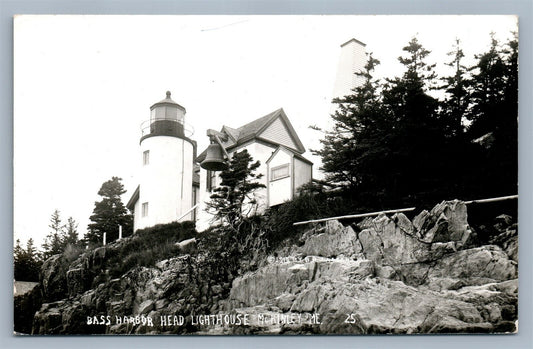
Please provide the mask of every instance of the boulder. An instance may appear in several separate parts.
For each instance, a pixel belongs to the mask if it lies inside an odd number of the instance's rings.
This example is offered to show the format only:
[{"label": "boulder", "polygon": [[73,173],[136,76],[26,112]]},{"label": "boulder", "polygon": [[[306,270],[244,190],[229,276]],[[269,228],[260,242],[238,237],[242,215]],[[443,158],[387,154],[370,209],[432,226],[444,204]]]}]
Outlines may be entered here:
[{"label": "boulder", "polygon": [[[280,316],[288,316],[292,314],[320,314],[320,328],[311,329],[305,323],[288,325],[282,332],[288,333],[369,334],[402,333],[478,333],[499,332],[503,329],[515,330],[514,324],[504,318],[505,308],[500,303],[507,304],[512,299],[503,297],[501,292],[495,291],[491,297],[477,295],[481,289],[474,289],[458,291],[435,292],[426,288],[415,288],[406,285],[402,282],[377,278],[370,278],[362,280],[356,280],[349,283],[330,279],[318,279],[312,282],[298,294],[284,293],[275,298],[276,303],[284,306],[273,309],[262,303],[246,307],[248,315],[275,311]],[[264,329],[256,328],[254,333],[271,333],[272,328]],[[288,310],[288,304],[292,302],[292,306]]]},{"label": "boulder", "polygon": [[60,255],[54,255],[45,261],[41,268],[40,279],[42,282],[43,296],[44,300],[49,302],[59,300],[68,297],[68,290],[66,274],[69,266],[67,261]]},{"label": "boulder", "polygon": [[426,243],[419,241],[414,232],[414,227],[403,213],[399,213],[390,218],[385,215],[381,215],[373,219],[370,227],[365,229],[358,233],[358,238],[362,248],[362,252],[366,259],[372,260],[377,265],[384,265],[391,266],[409,263],[414,263],[427,260],[429,256],[430,245]]},{"label": "boulder", "polygon": [[503,215],[500,215],[495,218],[493,227],[498,231],[501,233],[505,232],[513,223],[513,218],[510,216],[505,214],[501,214]]},{"label": "boulder", "polygon": [[[500,215],[502,216],[497,216],[500,218],[494,226],[495,229],[501,233],[491,238],[490,243],[495,244],[501,247],[505,252],[513,261],[518,262],[518,228],[516,224],[507,224],[511,218],[505,215]],[[505,223],[501,223],[502,220]]]},{"label": "boulder", "polygon": [[74,300],[66,300],[44,304],[41,308],[35,315],[32,333],[37,334],[104,334],[106,329],[105,325],[101,325],[88,322],[88,317],[93,321],[96,315],[98,320],[102,314],[98,314],[87,308],[78,301]]},{"label": "boulder", "polygon": [[344,227],[338,220],[333,220],[325,223],[324,227],[306,234],[302,239],[306,242],[298,250],[303,256],[307,256],[311,255],[327,257],[346,256],[358,256],[361,252],[361,247],[357,239],[357,235],[351,226]]},{"label": "boulder", "polygon": [[169,300],[167,299],[160,299],[156,301],[154,305],[156,310],[159,310],[164,308],[169,304]]},{"label": "boulder", "polygon": [[61,334],[63,326],[61,313],[59,309],[55,308],[51,308],[44,311],[39,311],[35,314],[33,323],[32,334]]},{"label": "boulder", "polygon": [[517,275],[517,264],[508,258],[506,254],[498,246],[490,245],[486,245],[481,247],[443,254],[438,258],[424,262],[403,264],[394,266],[397,278],[403,281],[407,284],[415,286],[426,285],[432,289],[436,290],[447,289],[456,289],[461,287],[514,279]]},{"label": "boulder", "polygon": [[152,310],[154,309],[154,301],[150,300],[145,300],[145,301],[141,303],[138,307],[137,313],[136,311],[135,314],[137,315],[143,315],[147,314]]},{"label": "boulder", "polygon": [[462,245],[467,244],[472,233],[467,221],[467,208],[465,203],[461,201],[456,200],[452,201],[444,201],[437,205],[427,214],[423,212],[414,218],[414,226],[417,228],[422,240],[427,243],[456,241]]},{"label": "boulder", "polygon": [[92,273],[88,270],[79,266],[78,268],[69,269],[66,274],[66,280],[68,292],[69,296],[72,297],[77,294],[80,294],[90,289],[93,278]]},{"label": "boulder", "polygon": [[314,276],[309,280],[312,281],[319,278],[324,279],[342,280],[347,281],[354,279],[362,279],[366,277],[374,275],[374,263],[370,260],[356,260],[356,261],[345,259],[319,259],[314,261],[316,266],[314,267],[315,271]]},{"label": "boulder", "polygon": [[481,247],[459,251],[455,253],[446,255],[440,259],[436,261],[435,265],[429,270],[428,277],[442,277],[468,279],[471,278],[484,278],[491,279],[495,281],[503,281],[517,278],[517,266],[515,262],[509,259],[507,255],[497,246],[493,245],[488,245]]},{"label": "boulder", "polygon": [[300,292],[311,282],[315,280],[340,280],[347,282],[365,278],[374,274],[374,265],[372,261],[366,260],[335,259],[320,257],[307,258],[305,262],[294,262],[276,263],[265,266],[254,272],[246,274],[234,280],[230,293],[230,301],[237,307],[247,306],[269,302],[273,303],[275,299],[285,293],[295,294]]},{"label": "boulder", "polygon": [[414,230],[419,238],[420,238],[422,233],[422,229],[425,225],[425,223],[429,216],[429,212],[426,210],[421,211],[418,215],[414,217],[413,222],[412,220]]},{"label": "boulder", "polygon": [[31,334],[33,321],[35,312],[41,307],[42,299],[41,291],[38,283],[34,282],[27,282],[15,281],[14,286],[14,331],[18,334]]},{"label": "boulder", "polygon": [[289,311],[293,303],[296,296],[294,294],[288,293],[282,293],[281,295],[277,296],[274,300],[274,305],[276,306],[283,312]]},{"label": "boulder", "polygon": [[291,311],[320,313],[323,318],[319,333],[346,333],[359,334],[382,333],[422,333],[489,332],[493,329],[493,325],[484,319],[474,304],[448,298],[443,298],[441,294],[428,290],[421,290],[406,286],[403,282],[373,278],[347,285],[336,282],[328,283],[313,283],[295,299]]},{"label": "boulder", "polygon": [[254,272],[248,273],[234,280],[230,293],[230,301],[238,307],[259,304],[276,297],[285,292],[293,292],[302,285],[304,281],[309,281],[312,277],[314,273],[314,263],[302,264],[306,269],[299,267],[288,270],[298,264],[289,263],[277,263],[268,265]]}]

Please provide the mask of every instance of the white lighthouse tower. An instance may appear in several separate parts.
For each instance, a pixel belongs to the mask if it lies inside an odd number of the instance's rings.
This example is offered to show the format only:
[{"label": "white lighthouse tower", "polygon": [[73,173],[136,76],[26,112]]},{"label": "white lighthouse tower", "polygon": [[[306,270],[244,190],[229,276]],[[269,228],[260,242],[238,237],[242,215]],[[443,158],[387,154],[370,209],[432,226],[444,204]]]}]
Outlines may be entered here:
[{"label": "white lighthouse tower", "polygon": [[150,119],[144,122],[141,127],[142,131],[140,142],[142,167],[140,173],[140,181],[139,186],[127,206],[133,208],[134,216],[134,230],[175,221],[180,218],[185,220],[194,218],[192,212],[190,217],[185,214],[194,206],[193,183],[193,162],[196,144],[189,138],[192,132],[187,129],[185,122],[186,109],[171,99],[171,93],[167,90],[166,98],[156,103],[150,107]]}]

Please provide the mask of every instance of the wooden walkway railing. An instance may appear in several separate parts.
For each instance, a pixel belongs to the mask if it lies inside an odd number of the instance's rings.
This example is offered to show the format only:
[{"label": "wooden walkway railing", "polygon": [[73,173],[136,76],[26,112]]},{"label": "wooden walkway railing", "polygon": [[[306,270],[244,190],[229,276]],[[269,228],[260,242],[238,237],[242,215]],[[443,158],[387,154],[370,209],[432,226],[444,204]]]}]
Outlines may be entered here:
[{"label": "wooden walkway railing", "polygon": [[[379,215],[379,214],[396,213],[412,211],[416,209],[416,207],[409,207],[411,208],[406,208],[389,210],[358,214],[330,217],[305,221],[297,222],[293,223],[294,226],[306,224],[311,223],[316,223],[328,221],[333,220],[347,219],[360,218]],[[498,197],[493,198],[465,201],[465,204],[469,204],[476,203],[476,204],[493,202],[513,199],[517,199],[519,195],[512,195],[508,196]]]}]

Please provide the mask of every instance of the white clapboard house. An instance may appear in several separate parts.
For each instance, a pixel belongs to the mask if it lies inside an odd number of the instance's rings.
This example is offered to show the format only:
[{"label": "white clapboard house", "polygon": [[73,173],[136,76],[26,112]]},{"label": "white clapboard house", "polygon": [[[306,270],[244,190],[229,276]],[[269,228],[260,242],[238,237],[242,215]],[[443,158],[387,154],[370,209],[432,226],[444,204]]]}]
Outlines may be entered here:
[{"label": "white clapboard house", "polygon": [[[226,140],[222,144],[230,156],[234,153],[246,149],[255,161],[260,160],[260,165],[256,172],[264,175],[259,180],[265,187],[254,192],[254,196],[258,204],[257,209],[259,213],[271,206],[275,206],[293,198],[296,194],[299,187],[312,180],[312,162],[301,155],[306,151],[283,109],[279,109],[237,128],[223,126],[220,132],[224,135]],[[205,213],[205,202],[209,200],[212,190],[221,182],[216,172],[200,169],[200,186],[199,190],[200,204],[197,226],[200,231],[208,226],[211,215]],[[196,158],[197,163],[201,163],[205,159],[206,150]]]}]

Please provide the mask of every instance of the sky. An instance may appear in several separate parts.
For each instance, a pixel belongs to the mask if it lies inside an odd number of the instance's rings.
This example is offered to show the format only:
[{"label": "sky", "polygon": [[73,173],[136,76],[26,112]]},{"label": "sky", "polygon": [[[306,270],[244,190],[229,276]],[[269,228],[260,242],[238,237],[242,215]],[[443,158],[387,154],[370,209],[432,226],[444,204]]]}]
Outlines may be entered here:
[{"label": "sky", "polygon": [[440,77],[451,73],[445,64],[456,38],[461,39],[466,65],[474,63],[474,54],[485,52],[490,44],[489,32],[494,32],[498,40],[505,42],[517,28],[517,18],[513,16],[236,16],[118,16],[24,15],[15,18],[14,35],[14,238],[26,242],[31,236],[39,247],[48,233],[50,216],[57,209],[64,221],[71,216],[79,223],[78,233],[84,235],[101,184],[113,176],[121,177],[127,193],[122,197],[125,204],[138,184],[136,177],[141,161],[139,145],[140,124],[149,118],[149,106],[165,98],[166,90],[172,91],[172,99],[187,109],[186,121],[196,130],[192,138],[198,142],[200,152],[207,146],[206,129],[219,129],[224,125],[237,127],[282,107],[308,150],[304,155],[314,162],[314,178],[320,178],[319,159],[310,154],[309,149],[319,149],[321,134],[307,127],[311,125],[326,127],[330,122],[331,101],[341,44],[352,38],[365,42],[367,50],[382,62],[375,74],[381,78],[402,75],[403,69],[397,59],[410,39],[416,36],[421,44],[432,52],[426,61],[436,64]]}]

